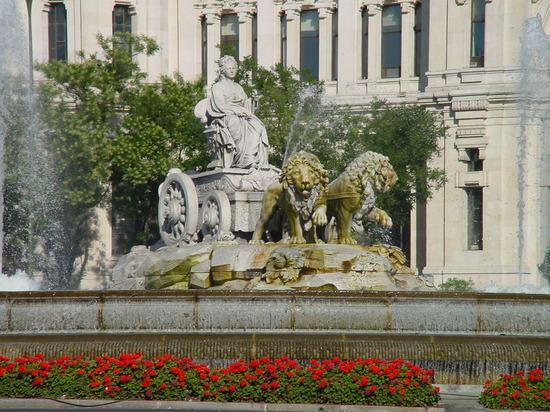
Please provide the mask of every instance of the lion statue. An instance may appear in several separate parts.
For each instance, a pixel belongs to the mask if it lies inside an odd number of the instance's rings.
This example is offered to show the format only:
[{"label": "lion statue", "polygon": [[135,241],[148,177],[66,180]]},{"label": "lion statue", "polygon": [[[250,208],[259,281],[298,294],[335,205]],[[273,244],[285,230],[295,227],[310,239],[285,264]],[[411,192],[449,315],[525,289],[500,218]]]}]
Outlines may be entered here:
[{"label": "lion statue", "polygon": [[327,205],[327,215],[329,220],[334,217],[336,222],[336,238],[328,236],[328,242],[352,245],[357,244],[356,240],[351,237],[351,228],[352,220],[366,218],[379,223],[383,227],[390,228],[393,222],[386,212],[375,207],[375,202],[378,194],[386,191],[395,184],[398,178],[388,158],[378,153],[368,151],[357,158],[348,165],[343,173],[328,186]]},{"label": "lion statue", "polygon": [[290,237],[286,242],[292,244],[323,243],[317,236],[316,226],[323,226],[327,225],[326,204],[326,197],[328,181],[328,174],[316,156],[307,152],[301,151],[291,157],[281,171],[280,181],[269,186],[262,200],[261,216],[258,220],[250,243],[255,244],[263,243],[262,237],[270,220],[277,208],[281,209],[288,222]]}]

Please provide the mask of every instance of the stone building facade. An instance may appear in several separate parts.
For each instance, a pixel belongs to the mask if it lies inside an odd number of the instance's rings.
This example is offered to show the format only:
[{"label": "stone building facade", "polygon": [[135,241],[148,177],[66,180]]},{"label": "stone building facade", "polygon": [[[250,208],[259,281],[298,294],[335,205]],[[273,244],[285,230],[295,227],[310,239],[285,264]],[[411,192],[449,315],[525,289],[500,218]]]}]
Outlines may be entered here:
[{"label": "stone building facade", "polygon": [[[44,61],[51,58],[77,59],[76,51],[96,51],[95,33],[111,34],[115,29],[155,37],[162,48],[156,55],[140,58],[139,64],[154,82],[161,75],[178,71],[188,80],[204,75],[209,85],[214,82],[220,42],[232,41],[237,45],[239,57],[254,55],[262,66],[269,67],[281,60],[289,66],[307,68],[325,84],[327,94],[359,111],[366,107],[375,97],[398,103],[419,104],[439,112],[449,128],[447,137],[441,143],[441,155],[435,162],[447,172],[448,181],[425,206],[419,205],[412,213],[411,266],[431,277],[436,285],[450,278],[472,279],[480,289],[494,282],[503,286],[532,285],[538,287],[548,285],[538,268],[550,244],[550,135],[548,102],[550,83],[547,67],[533,66],[541,72],[529,78],[522,69],[522,52],[532,50],[523,60],[548,62],[548,38],[524,35],[525,26],[531,34],[538,32],[550,33],[550,0],[225,0],[59,0],[17,0],[22,10],[27,9],[30,22],[33,61]],[[531,90],[529,99],[521,98],[525,90]]]}]

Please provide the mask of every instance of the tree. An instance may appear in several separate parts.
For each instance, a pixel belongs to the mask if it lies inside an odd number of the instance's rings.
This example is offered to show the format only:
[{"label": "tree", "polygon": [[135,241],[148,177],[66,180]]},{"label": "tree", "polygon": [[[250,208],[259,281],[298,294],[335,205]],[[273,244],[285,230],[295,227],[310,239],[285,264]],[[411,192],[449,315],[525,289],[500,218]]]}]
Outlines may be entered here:
[{"label": "tree", "polygon": [[[152,229],[148,223],[156,219],[156,188],[170,168],[199,169],[206,164],[206,146],[199,123],[192,116],[194,104],[204,96],[202,81],[186,82],[178,75],[162,77],[160,84],[145,84],[146,73],[141,72],[135,58],[139,54],[152,55],[158,48],[156,42],[148,37],[119,32],[111,37],[97,36],[101,52],[88,55],[84,52],[79,52],[80,62],[70,63],[54,60],[36,66],[48,79],[40,84],[39,91],[44,109],[43,118],[51,153],[58,172],[60,189],[62,193],[63,215],[69,220],[67,239],[72,246],[67,264],[62,271],[62,279],[71,278],[72,263],[76,257],[86,254],[94,235],[90,230],[93,226],[94,208],[104,202],[113,202],[116,216],[121,216],[130,221],[129,241],[142,240],[152,241]],[[70,288],[78,286],[79,276],[73,276],[69,286],[65,280],[50,281],[52,288]]]},{"label": "tree", "polygon": [[172,77],[162,75],[160,83],[146,85],[129,97],[126,103],[127,112],[122,119],[120,128],[111,148],[113,196],[113,204],[116,216],[130,222],[131,226],[126,225],[124,244],[128,247],[138,243],[152,244],[158,239],[157,210],[157,189],[164,179],[169,169],[177,167],[184,171],[188,170],[201,171],[209,161],[207,146],[202,126],[194,115],[193,109],[196,103],[205,97],[203,80],[188,83],[177,73]]}]

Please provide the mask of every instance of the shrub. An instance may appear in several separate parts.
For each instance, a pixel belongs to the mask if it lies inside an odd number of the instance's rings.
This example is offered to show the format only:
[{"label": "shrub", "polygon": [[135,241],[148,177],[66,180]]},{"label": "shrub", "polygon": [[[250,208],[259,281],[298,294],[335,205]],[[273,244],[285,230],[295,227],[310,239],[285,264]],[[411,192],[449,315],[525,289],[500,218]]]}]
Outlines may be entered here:
[{"label": "shrub", "polygon": [[550,376],[543,376],[541,369],[533,369],[527,373],[520,371],[513,375],[507,375],[501,374],[499,380],[494,381],[487,381],[484,386],[484,390],[480,396],[479,401],[482,405],[488,408],[497,409],[534,410],[550,410]]},{"label": "shrub", "polygon": [[439,286],[439,290],[443,291],[456,292],[471,292],[475,291],[473,279],[466,280],[455,278],[450,278]]},{"label": "shrub", "polygon": [[232,363],[229,367],[211,370],[205,365],[194,364],[190,359],[178,359],[168,355],[150,360],[143,359],[140,353],[122,355],[118,358],[102,357],[87,361],[81,357],[71,358],[67,357],[46,361],[41,356],[17,358],[14,362],[0,356],[0,397],[31,397],[115,399],[156,399],[236,402],[307,403],[411,406],[433,406],[439,401],[439,388],[432,386],[433,371],[421,369],[400,359],[389,361],[368,359],[342,360],[335,358],[328,360],[312,360],[308,366],[303,366],[287,357],[274,360],[263,358],[246,362],[242,360]]}]

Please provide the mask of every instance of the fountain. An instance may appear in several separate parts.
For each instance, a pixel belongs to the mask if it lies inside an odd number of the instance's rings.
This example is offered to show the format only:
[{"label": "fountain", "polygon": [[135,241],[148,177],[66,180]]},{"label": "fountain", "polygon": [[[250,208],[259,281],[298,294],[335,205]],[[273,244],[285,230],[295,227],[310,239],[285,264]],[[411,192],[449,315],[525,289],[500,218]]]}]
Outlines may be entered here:
[{"label": "fountain", "polygon": [[[54,292],[24,292],[0,293],[0,354],[13,357],[40,352],[47,357],[81,355],[93,356],[116,352],[140,351],[147,357],[169,353],[218,366],[239,358],[274,357],[285,355],[298,359],[341,357],[403,358],[435,371],[438,383],[478,383],[518,369],[537,368],[550,372],[550,336],[549,295],[455,293],[431,291],[428,284],[406,268],[398,250],[382,246],[373,250],[349,244],[299,244],[298,227],[289,235],[295,243],[269,243],[277,233],[264,222],[253,235],[264,205],[262,198],[277,182],[278,171],[268,165],[247,168],[213,167],[203,174],[189,175],[173,169],[159,190],[159,216],[164,244],[153,248],[135,247],[131,254],[123,257],[112,276],[122,290]],[[218,145],[217,132],[204,111],[206,130],[216,162],[228,159]],[[321,283],[305,276],[315,276],[327,267],[342,281]],[[378,288],[364,282],[382,273],[395,283]],[[302,219],[300,228],[315,238],[309,219]],[[362,280],[358,286],[346,289],[346,276]],[[345,219],[340,221],[339,240],[347,239]],[[367,198],[368,213],[373,212],[375,199]],[[376,220],[387,223],[386,216],[376,211]],[[272,190],[280,206],[281,190]],[[263,245],[264,230],[272,232]],[[327,212],[335,198],[327,198]],[[363,255],[350,255],[350,250],[359,251]],[[317,207],[306,214],[311,218]]]},{"label": "fountain", "polygon": [[[0,232],[0,245],[3,251],[0,268],[4,269],[0,277],[0,290],[10,290],[14,288],[37,289],[39,282],[43,289],[57,289],[67,287],[69,282],[63,276],[67,267],[73,268],[73,262],[67,262],[66,225],[58,191],[57,176],[40,125],[39,110],[34,93],[28,39],[20,33],[29,33],[21,17],[26,13],[12,0],[1,0],[0,5],[4,11],[0,18],[9,31],[8,36],[10,40],[1,46],[3,59],[0,63],[0,156],[3,166],[0,174],[1,188],[0,209],[3,225]],[[20,281],[7,277],[15,277]]]}]

